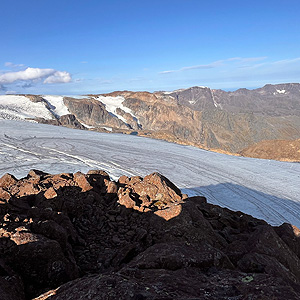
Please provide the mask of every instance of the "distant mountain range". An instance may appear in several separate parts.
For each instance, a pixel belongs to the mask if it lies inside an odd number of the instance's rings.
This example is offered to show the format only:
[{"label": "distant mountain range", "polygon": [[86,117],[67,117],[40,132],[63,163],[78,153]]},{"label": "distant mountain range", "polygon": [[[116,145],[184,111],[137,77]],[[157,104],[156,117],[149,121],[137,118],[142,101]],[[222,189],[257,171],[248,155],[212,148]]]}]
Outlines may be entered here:
[{"label": "distant mountain range", "polygon": [[[300,83],[287,83],[274,85],[269,84],[255,90],[241,89],[231,92],[198,86],[169,92],[162,91],[151,93],[145,92],[118,91],[107,94],[89,95],[82,97],[42,96],[38,95],[0,96],[0,118],[9,119],[29,119],[37,122],[98,131],[119,132],[162,139],[178,143],[192,145],[206,149],[235,154],[273,159],[299,160],[299,144],[296,140],[300,139]],[[272,153],[272,148],[276,149],[276,142],[281,139],[280,150]],[[290,146],[290,141],[294,141],[294,147]],[[285,147],[290,149],[286,155]]]}]

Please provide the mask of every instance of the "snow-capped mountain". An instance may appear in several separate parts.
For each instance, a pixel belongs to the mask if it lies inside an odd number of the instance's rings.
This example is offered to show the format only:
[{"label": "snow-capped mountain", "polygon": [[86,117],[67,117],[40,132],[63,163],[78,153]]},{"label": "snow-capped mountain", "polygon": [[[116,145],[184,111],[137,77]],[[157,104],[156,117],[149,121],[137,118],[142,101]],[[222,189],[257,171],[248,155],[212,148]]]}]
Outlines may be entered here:
[{"label": "snow-capped mountain", "polygon": [[288,84],[268,85],[255,90],[240,89],[231,93],[200,86],[168,92],[141,92],[119,91],[107,94],[76,97],[24,95],[20,96],[0,96],[0,119],[13,119],[34,120],[38,122],[104,132],[118,132],[162,139],[177,143],[191,145],[217,151],[251,156],[254,151],[248,151],[249,147],[256,146],[254,157],[267,157],[286,160],[298,161],[297,150],[288,152],[288,156],[270,152],[260,142],[267,140],[269,145],[278,140],[296,140],[300,138],[300,84]]}]

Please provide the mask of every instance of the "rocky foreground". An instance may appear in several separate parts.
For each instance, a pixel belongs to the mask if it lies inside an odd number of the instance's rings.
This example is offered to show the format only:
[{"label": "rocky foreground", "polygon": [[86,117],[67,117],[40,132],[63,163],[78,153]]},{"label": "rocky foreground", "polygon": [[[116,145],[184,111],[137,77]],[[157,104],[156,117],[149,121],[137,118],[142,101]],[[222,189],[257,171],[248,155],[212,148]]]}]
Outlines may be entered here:
[{"label": "rocky foreground", "polygon": [[111,181],[107,173],[97,170],[83,173],[50,175],[33,169],[26,178],[18,180],[8,173],[0,179],[0,300],[49,299],[53,300],[84,299],[254,299],[300,299],[300,231],[292,225],[284,224],[278,227],[272,227],[265,222],[244,214],[206,203],[203,197],[188,198],[164,176],[154,173],[143,178],[122,176],[117,182]]}]

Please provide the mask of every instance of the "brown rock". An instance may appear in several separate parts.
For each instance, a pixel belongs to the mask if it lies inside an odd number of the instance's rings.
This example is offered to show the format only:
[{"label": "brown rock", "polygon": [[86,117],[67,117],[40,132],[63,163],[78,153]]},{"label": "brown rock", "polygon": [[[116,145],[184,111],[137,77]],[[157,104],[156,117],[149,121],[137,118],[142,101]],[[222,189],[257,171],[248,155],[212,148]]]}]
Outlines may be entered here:
[{"label": "brown rock", "polygon": [[82,190],[84,192],[85,192],[92,189],[93,188],[90,184],[86,178],[86,177],[83,173],[79,172],[78,172],[74,174],[74,180]]},{"label": "brown rock", "polygon": [[16,184],[17,180],[13,175],[7,173],[3,175],[0,179],[0,187],[5,188],[7,188],[15,184]]},{"label": "brown rock", "polygon": [[175,217],[179,216],[182,210],[182,206],[180,204],[178,205],[173,205],[170,207],[153,212],[158,216],[166,220],[167,221]]},{"label": "brown rock", "polygon": [[171,202],[171,203],[179,201],[181,201],[182,197],[181,191],[172,183],[165,177],[158,173],[153,173],[144,177],[144,182],[148,183],[157,187],[159,193],[163,194],[164,201]]},{"label": "brown rock", "polygon": [[136,203],[135,202],[129,195],[129,193],[127,189],[125,192],[123,188],[120,188],[118,192],[119,201],[118,199],[118,201],[119,203],[127,208],[132,208],[134,207]]},{"label": "brown rock", "polygon": [[28,177],[35,178],[39,179],[39,180],[43,178],[48,175],[49,175],[49,174],[39,170],[37,170],[33,169],[29,171],[28,176]]},{"label": "brown rock", "polygon": [[[124,188],[119,189],[118,196],[119,194],[119,203],[126,206],[128,208],[133,208],[139,211],[149,211],[149,208],[152,207],[156,210],[166,208],[173,203],[182,203],[182,196],[180,190],[165,177],[157,173],[153,173],[145,177],[144,179],[139,176],[135,176],[128,179],[127,177],[123,177],[119,179],[119,184],[124,185]],[[179,211],[177,208],[173,208],[163,213],[156,213],[167,218],[168,218],[172,215],[176,215]]]},{"label": "brown rock", "polygon": [[68,115],[64,115],[59,118],[59,121],[61,125],[66,127],[79,129],[84,130],[87,128],[81,124],[73,114],[66,114]]},{"label": "brown rock", "polygon": [[118,188],[116,183],[112,181],[110,181],[107,186],[107,193],[112,194],[116,194],[118,192]]},{"label": "brown rock", "polygon": [[49,190],[48,188],[44,194],[45,198],[50,199],[57,197],[57,194],[53,187],[50,187]]},{"label": "brown rock", "polygon": [[129,182],[129,178],[126,176],[124,175],[120,177],[118,181],[119,184],[127,184]]},{"label": "brown rock", "polygon": [[9,193],[2,188],[0,186],[0,203],[2,202],[6,203],[4,202],[7,202],[10,198],[11,197]]},{"label": "brown rock", "polygon": [[89,170],[87,173],[87,175],[99,175],[109,178],[109,174],[106,172],[102,170]]},{"label": "brown rock", "polygon": [[39,193],[40,191],[40,190],[36,184],[29,183],[20,186],[19,189],[18,194],[17,192],[18,197],[22,197],[28,195],[35,195]]}]

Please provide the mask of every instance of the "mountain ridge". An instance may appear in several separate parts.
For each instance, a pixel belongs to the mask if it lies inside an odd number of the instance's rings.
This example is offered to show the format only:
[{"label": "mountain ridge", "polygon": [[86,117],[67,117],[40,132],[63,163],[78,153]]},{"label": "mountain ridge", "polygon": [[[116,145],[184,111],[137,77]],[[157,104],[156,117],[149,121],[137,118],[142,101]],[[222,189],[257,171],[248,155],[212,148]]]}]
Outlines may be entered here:
[{"label": "mountain ridge", "polygon": [[[290,140],[296,140],[300,138],[300,83],[287,83],[274,85],[268,84],[261,88],[252,90],[244,89],[229,92],[197,86],[185,89],[181,89],[170,92],[161,91],[152,93],[146,92],[117,91],[105,94],[91,94],[84,98],[61,97],[60,101],[71,115],[60,120],[61,116],[54,113],[51,109],[55,104],[39,95],[23,95],[38,104],[44,103],[52,117],[44,120],[37,117],[30,118],[39,122],[99,131],[124,133],[163,139],[176,143],[191,145],[210,150],[223,152],[238,155],[248,155],[246,149],[263,141]],[[281,159],[277,152],[273,159]],[[291,156],[289,160],[298,160],[296,156]],[[0,114],[1,112],[1,95],[0,97]]]}]

